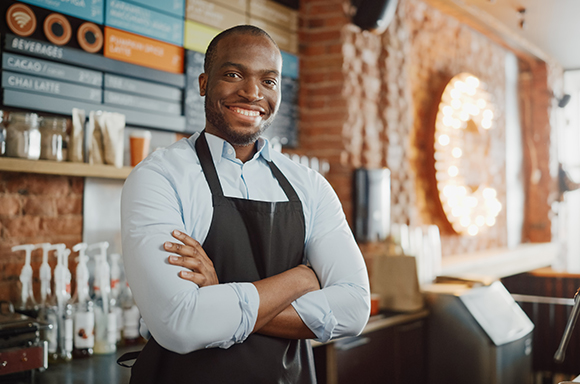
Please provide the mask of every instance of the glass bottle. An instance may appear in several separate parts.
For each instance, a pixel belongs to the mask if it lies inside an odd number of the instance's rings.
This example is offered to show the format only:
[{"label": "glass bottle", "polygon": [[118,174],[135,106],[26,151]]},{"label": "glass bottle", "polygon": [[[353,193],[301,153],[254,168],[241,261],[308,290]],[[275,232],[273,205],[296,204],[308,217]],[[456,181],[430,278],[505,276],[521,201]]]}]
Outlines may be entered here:
[{"label": "glass bottle", "polygon": [[4,113],[1,109],[0,112],[0,156],[4,156],[5,155],[6,145],[6,127],[4,123]]},{"label": "glass bottle", "polygon": [[89,272],[87,267],[88,257],[84,254],[87,247],[87,243],[80,243],[73,246],[73,251],[79,252],[78,262],[76,272],[76,289],[71,302],[74,308],[74,329],[73,358],[84,358],[92,355],[95,341],[94,328],[95,321],[94,304],[89,295]]},{"label": "glass bottle", "polygon": [[41,144],[40,159],[58,161],[64,161],[67,157],[68,138],[67,131],[67,119],[58,117],[43,117],[40,124]]},{"label": "glass bottle", "polygon": [[38,160],[40,156],[40,132],[38,128],[38,116],[33,113],[29,113],[11,112],[9,116],[9,122],[6,129],[6,156],[28,159],[33,160]]},{"label": "glass bottle", "polygon": [[139,333],[139,328],[140,314],[133,297],[132,292],[127,282],[121,294],[121,302],[123,310],[123,344],[126,346],[130,346],[138,344],[143,341]]}]

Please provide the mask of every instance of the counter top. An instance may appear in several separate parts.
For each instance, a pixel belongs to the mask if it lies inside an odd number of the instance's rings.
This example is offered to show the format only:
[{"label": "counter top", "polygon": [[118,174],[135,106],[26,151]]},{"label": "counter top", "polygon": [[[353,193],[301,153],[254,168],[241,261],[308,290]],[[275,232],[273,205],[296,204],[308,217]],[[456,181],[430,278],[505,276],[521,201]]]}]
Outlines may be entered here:
[{"label": "counter top", "polygon": [[35,384],[100,384],[104,383],[117,384],[125,384],[129,383],[131,368],[120,367],[116,362],[117,358],[125,353],[133,351],[140,350],[143,346],[139,346],[119,348],[115,354],[105,355],[93,355],[92,357],[83,359],[75,359],[69,362],[50,364],[46,371],[37,373],[35,379]]},{"label": "counter top", "polygon": [[[399,312],[383,312],[375,316],[371,316],[367,324],[360,335],[362,335],[382,329],[424,318],[428,316],[429,312],[426,308],[418,311],[405,313]],[[317,341],[311,341],[312,346],[315,347],[332,343],[336,340],[332,340],[326,343],[321,343]]]},{"label": "counter top", "polygon": [[[116,362],[117,358],[125,353],[140,350],[143,346],[135,346],[133,347],[121,347],[115,354],[105,355],[93,355],[92,357],[84,359],[75,359],[70,362],[55,364],[49,364],[48,370],[36,374],[36,384],[100,384],[104,383],[117,384],[124,384],[129,383],[131,369],[119,366]],[[385,312],[375,316],[371,316],[362,334],[368,333],[389,327],[427,317],[429,311],[425,309],[416,312],[408,313],[401,313]],[[312,341],[312,346],[315,347],[335,342],[322,343]]]}]

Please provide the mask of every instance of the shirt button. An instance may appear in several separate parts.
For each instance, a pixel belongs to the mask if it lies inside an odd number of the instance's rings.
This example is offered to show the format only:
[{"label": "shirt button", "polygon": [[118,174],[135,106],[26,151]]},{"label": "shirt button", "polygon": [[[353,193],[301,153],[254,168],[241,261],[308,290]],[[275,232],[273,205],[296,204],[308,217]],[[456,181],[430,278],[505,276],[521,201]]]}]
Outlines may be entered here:
[{"label": "shirt button", "polygon": [[233,155],[234,151],[234,150],[230,148],[230,150],[229,148],[227,153],[230,155]]}]

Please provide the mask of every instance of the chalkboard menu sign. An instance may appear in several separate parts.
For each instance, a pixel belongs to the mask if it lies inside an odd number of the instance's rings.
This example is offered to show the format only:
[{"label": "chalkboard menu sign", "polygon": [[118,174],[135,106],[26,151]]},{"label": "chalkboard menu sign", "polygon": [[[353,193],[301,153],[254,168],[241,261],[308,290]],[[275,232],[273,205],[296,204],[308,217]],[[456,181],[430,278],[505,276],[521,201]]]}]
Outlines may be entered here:
[{"label": "chalkboard menu sign", "polygon": [[199,52],[188,50],[186,50],[186,69],[185,73],[186,83],[184,99],[184,109],[186,120],[186,131],[191,132],[200,131],[204,129],[205,125],[205,121],[204,98],[200,94],[198,78],[200,74],[204,72],[203,68],[205,55]]},{"label": "chalkboard menu sign", "polygon": [[271,140],[276,139],[285,147],[296,147],[298,144],[297,130],[298,114],[298,80],[288,77],[283,76],[281,84],[282,99],[278,113],[274,121],[264,134],[265,137]]}]

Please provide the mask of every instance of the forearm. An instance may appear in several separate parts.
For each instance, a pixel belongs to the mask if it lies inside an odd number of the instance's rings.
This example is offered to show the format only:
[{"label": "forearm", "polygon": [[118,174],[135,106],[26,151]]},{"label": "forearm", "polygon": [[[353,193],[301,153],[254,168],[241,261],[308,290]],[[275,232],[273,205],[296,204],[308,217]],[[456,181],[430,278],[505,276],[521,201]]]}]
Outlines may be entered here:
[{"label": "forearm", "polygon": [[290,305],[281,312],[269,322],[259,329],[258,333],[265,335],[289,339],[312,339],[316,337],[314,333],[306,326],[292,305]]},{"label": "forearm", "polygon": [[[253,332],[257,332],[263,327],[287,309],[293,301],[307,293],[319,289],[319,285],[316,276],[312,270],[304,265],[300,265],[287,271],[271,277],[257,281],[253,283],[257,290],[260,298],[260,302],[257,319],[254,327]],[[279,321],[289,323],[293,322],[290,314],[284,314],[281,318],[271,325],[275,328]]]}]

